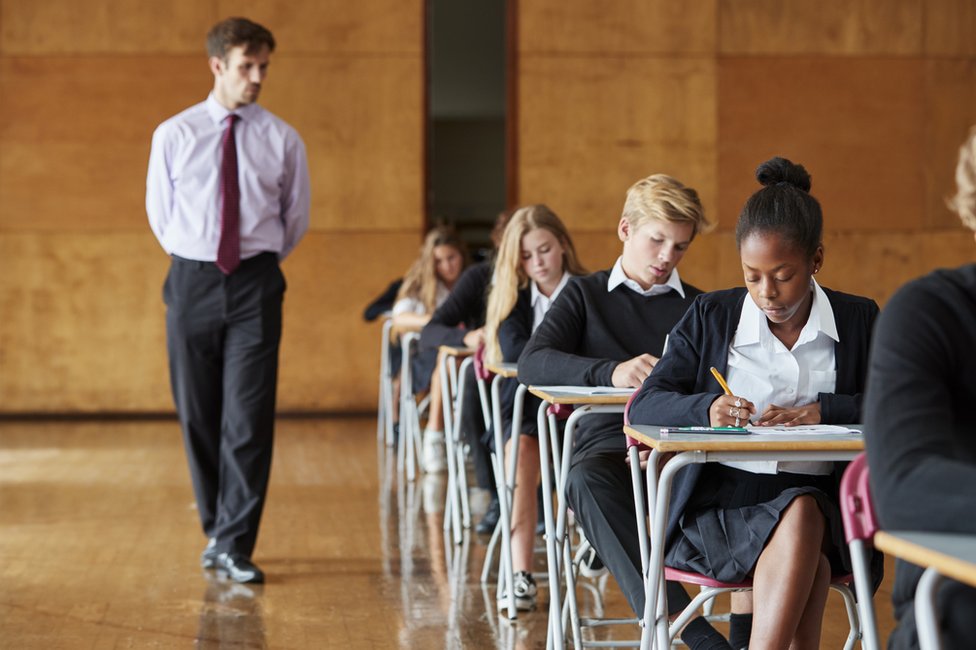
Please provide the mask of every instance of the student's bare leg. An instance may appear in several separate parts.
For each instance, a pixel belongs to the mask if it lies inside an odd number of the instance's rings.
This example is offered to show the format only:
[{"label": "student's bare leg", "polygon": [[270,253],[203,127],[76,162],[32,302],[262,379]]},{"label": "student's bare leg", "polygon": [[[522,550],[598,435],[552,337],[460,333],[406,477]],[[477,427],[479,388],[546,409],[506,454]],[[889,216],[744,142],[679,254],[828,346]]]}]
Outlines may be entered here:
[{"label": "student's bare leg", "polygon": [[823,585],[821,559],[826,521],[814,498],[806,495],[796,498],[785,510],[778,525],[758,560],[754,574],[754,616],[750,650],[792,648],[799,650],[818,647],[821,619],[815,615],[822,617],[827,585]]},{"label": "student's bare leg", "polygon": [[432,431],[443,431],[444,427],[443,422],[442,399],[441,388],[441,378],[439,369],[435,368],[431,377],[429,397],[428,418],[426,428]]},{"label": "student's bare leg", "polygon": [[[538,438],[522,435],[519,444],[511,518],[512,530],[512,558],[514,571],[532,572],[536,526],[538,515],[538,501],[536,496],[540,478],[539,449]],[[508,464],[511,452],[511,439],[506,444],[505,455]]]}]

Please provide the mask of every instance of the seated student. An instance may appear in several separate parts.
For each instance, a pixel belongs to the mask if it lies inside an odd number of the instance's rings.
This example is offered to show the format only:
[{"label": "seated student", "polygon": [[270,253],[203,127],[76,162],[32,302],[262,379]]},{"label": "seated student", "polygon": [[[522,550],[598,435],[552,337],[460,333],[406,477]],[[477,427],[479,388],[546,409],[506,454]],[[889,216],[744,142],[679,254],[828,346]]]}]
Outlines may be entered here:
[{"label": "seated student", "polygon": [[[638,181],[628,190],[622,216],[616,228],[623,250],[612,269],[569,280],[526,346],[518,362],[518,381],[531,385],[563,385],[639,387],[656,363],[670,330],[701,291],[681,281],[676,268],[696,235],[709,226],[696,191],[660,173]],[[623,461],[626,456],[622,415],[592,415],[580,420],[572,463],[567,479],[567,498],[584,533],[614,575],[635,612],[643,614],[644,594],[630,475]],[[681,637],[694,648],[709,648],[708,639],[726,642],[703,618],[696,618]],[[688,601],[686,592],[677,584],[669,586],[669,599],[683,607]]]},{"label": "seated student", "polygon": [[[392,309],[392,318],[395,329],[415,330],[423,327],[430,319],[436,308],[444,302],[457,282],[466,263],[466,246],[453,229],[445,226],[438,226],[431,229],[426,236],[419,256],[412,265],[405,276]],[[430,397],[427,426],[424,436],[424,446],[435,443],[427,441],[431,438],[436,438],[438,434],[443,445],[443,416],[441,408],[440,379],[436,370],[436,351],[421,351],[412,359],[411,368],[413,386],[405,388],[419,394],[430,389]],[[394,380],[394,396],[399,395],[399,382]],[[394,399],[395,406],[399,400]]]},{"label": "seated student", "polygon": [[[823,266],[822,215],[818,201],[809,194],[810,177],[802,167],[778,157],[761,164],[756,177],[763,186],[748,199],[738,219],[736,236],[746,287],[700,295],[670,336],[668,349],[629,410],[631,422],[706,426],[781,425],[858,422],[866,374],[869,343],[878,308],[872,300],[822,288],[813,278]],[[666,536],[665,564],[733,583],[752,577],[754,612],[749,648],[819,648],[822,617],[832,572],[850,572],[838,503],[838,486],[843,463],[767,462],[697,464],[682,470],[675,478]],[[724,374],[734,395],[726,395],[709,370],[712,365]]]},{"label": "seated student", "polygon": [[[973,428],[972,408],[976,403],[976,382],[972,381],[976,361],[976,263],[954,269],[942,269],[907,284],[889,300],[879,320],[872,349],[865,403],[865,435],[874,501],[881,525],[886,528],[976,534],[976,433]],[[948,579],[938,588],[936,602],[939,629],[944,648],[970,648],[976,638],[976,589]],[[918,648],[913,602],[922,569],[904,562],[897,563],[892,597],[897,625],[888,642],[891,649]],[[967,228],[976,232],[976,130],[972,131],[960,151],[956,175],[958,191],[951,203]]]},{"label": "seated student", "polygon": [[[557,215],[544,205],[533,205],[517,209],[506,227],[499,248],[490,292],[488,296],[485,329],[485,358],[489,363],[516,362],[532,332],[539,326],[550,306],[571,277],[584,274],[568,231]],[[512,510],[512,555],[514,575],[513,583],[517,609],[525,611],[535,607],[537,589],[531,572],[538,513],[537,487],[540,481],[539,449],[537,436],[536,413],[539,403],[537,398],[527,396],[519,431],[520,435]],[[510,456],[514,397],[517,381],[505,381],[501,408],[506,440],[505,457]],[[500,608],[507,605],[507,595],[503,594],[498,601]]]},{"label": "seated student", "polygon": [[[441,345],[476,348],[484,344],[483,327],[485,319],[486,301],[492,269],[492,259],[470,265],[462,275],[451,294],[436,311],[421,333],[420,350],[436,350]],[[489,450],[482,440],[485,430],[481,404],[472,367],[465,381],[464,408],[461,432],[465,437],[471,453],[477,485],[491,494],[491,501],[484,515],[475,528],[478,533],[492,533],[498,520],[499,508]],[[446,465],[444,446],[442,442],[425,448],[425,464],[444,469]],[[503,210],[497,217],[491,235],[492,245],[497,246],[511,213]]]}]

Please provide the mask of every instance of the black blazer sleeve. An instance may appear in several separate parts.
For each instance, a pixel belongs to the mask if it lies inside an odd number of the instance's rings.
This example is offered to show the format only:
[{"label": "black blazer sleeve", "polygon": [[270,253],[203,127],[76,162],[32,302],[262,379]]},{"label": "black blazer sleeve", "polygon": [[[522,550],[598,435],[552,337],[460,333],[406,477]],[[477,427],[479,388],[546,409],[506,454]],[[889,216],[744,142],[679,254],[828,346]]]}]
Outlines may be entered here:
[{"label": "black blazer sleeve", "polygon": [[521,383],[529,385],[571,385],[590,386],[611,385],[613,371],[620,362],[614,360],[589,358],[574,353],[580,349],[586,321],[586,308],[582,292],[575,277],[564,288],[551,306],[544,320],[528,341],[518,361],[518,378]]},{"label": "black blazer sleeve", "polygon": [[485,298],[490,276],[490,266],[486,263],[480,263],[469,268],[464,272],[443,304],[437,308],[429,321],[421,331],[420,344],[421,349],[432,349],[441,345],[462,346],[464,337],[469,329],[476,329],[484,324]]},{"label": "black blazer sleeve", "polygon": [[498,332],[499,343],[504,361],[517,362],[531,335],[534,315],[531,303],[531,294],[529,289],[523,289],[518,292],[517,302],[509,316],[500,324]]},{"label": "black blazer sleeve", "polygon": [[364,311],[363,316],[364,320],[368,322],[373,321],[384,313],[391,311],[396,299],[396,296],[402,284],[402,279],[396,279],[385,289],[383,293],[371,302]]}]

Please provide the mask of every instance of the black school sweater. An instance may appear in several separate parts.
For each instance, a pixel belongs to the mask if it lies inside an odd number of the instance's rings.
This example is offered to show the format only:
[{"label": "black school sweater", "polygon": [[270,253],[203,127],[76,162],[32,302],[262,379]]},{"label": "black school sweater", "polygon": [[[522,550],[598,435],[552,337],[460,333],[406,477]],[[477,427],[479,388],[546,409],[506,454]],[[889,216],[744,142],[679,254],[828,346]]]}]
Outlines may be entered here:
[{"label": "black school sweater", "polygon": [[[608,292],[607,287],[610,270],[603,270],[584,277],[572,278],[554,302],[542,323],[529,340],[518,362],[518,381],[530,385],[612,386],[612,374],[618,364],[645,353],[660,357],[667,336],[701,290],[683,282],[684,298],[674,290],[647,298],[622,285]],[[621,415],[602,416],[594,415],[582,419],[577,430],[577,455],[606,438],[617,437],[621,450],[625,448]]]}]

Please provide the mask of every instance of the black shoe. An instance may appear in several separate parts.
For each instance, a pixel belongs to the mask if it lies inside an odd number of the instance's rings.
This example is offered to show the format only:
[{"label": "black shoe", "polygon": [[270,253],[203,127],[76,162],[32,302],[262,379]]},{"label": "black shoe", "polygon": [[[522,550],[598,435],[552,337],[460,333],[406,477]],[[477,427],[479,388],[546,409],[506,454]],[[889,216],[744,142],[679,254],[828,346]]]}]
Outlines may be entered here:
[{"label": "black shoe", "polygon": [[219,573],[224,575],[234,581],[241,583],[264,583],[264,575],[262,571],[245,556],[237,554],[220,553],[216,559],[216,567]]},{"label": "black shoe", "polygon": [[497,495],[492,499],[484,515],[475,527],[475,531],[479,534],[489,534],[493,532],[498,522],[500,515],[500,505]]},{"label": "black shoe", "polygon": [[202,568],[207,569],[215,568],[218,554],[216,547],[216,538],[210,538],[207,545],[201,555],[201,559],[200,559]]},{"label": "black shoe", "polygon": [[596,553],[596,550],[591,547],[584,555],[581,559],[579,567],[579,573],[584,576],[590,578],[598,578],[608,573],[608,569]]}]

